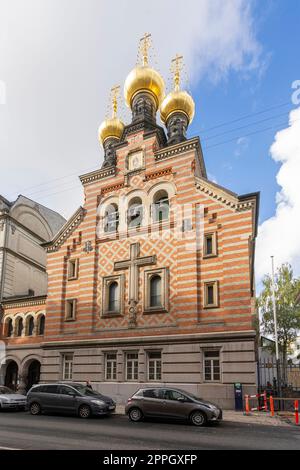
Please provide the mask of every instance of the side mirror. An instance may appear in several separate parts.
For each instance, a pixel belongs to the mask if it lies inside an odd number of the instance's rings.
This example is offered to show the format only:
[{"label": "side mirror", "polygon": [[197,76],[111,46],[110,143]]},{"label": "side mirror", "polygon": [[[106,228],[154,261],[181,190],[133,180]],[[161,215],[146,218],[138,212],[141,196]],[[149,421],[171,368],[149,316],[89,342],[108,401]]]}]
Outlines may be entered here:
[{"label": "side mirror", "polygon": [[183,403],[184,401],[185,403],[185,399],[182,397],[180,397],[176,400]]}]

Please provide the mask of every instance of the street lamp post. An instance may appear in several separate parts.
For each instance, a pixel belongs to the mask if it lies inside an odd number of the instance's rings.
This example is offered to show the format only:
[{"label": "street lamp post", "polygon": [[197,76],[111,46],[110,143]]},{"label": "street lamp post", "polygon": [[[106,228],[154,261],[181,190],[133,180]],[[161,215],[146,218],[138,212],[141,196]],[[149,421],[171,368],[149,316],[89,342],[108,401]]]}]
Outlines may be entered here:
[{"label": "street lamp post", "polygon": [[273,305],[274,327],[275,343],[276,355],[277,376],[278,390],[278,395],[281,396],[281,375],[280,366],[279,351],[278,340],[277,321],[276,300],[275,295],[275,291],[274,270],[274,256],[271,256],[272,264],[272,301]]}]

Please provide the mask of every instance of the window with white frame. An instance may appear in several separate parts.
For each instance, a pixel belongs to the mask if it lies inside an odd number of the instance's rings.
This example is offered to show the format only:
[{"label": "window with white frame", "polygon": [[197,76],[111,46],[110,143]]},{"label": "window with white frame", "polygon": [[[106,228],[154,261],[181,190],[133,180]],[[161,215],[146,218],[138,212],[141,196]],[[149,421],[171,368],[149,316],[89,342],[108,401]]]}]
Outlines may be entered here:
[{"label": "window with white frame", "polygon": [[68,353],[63,355],[63,370],[62,377],[63,375],[63,380],[72,380],[73,370],[73,354]]},{"label": "window with white frame", "polygon": [[205,381],[209,381],[211,382],[216,381],[220,381],[220,354],[219,350],[214,350],[212,351],[205,351],[204,354],[204,377]]},{"label": "window with white frame", "polygon": [[117,379],[117,353],[107,353],[105,357],[105,379],[109,381],[113,381]]},{"label": "window with white frame", "polygon": [[161,352],[159,351],[149,351],[148,354],[148,380],[151,381],[160,381],[162,376],[162,365]]},{"label": "window with white frame", "polygon": [[152,206],[153,220],[155,222],[161,222],[169,219],[169,199],[168,194],[165,190],[161,190],[156,193],[154,197]]},{"label": "window with white frame", "polygon": [[104,222],[104,232],[115,232],[118,230],[119,222],[119,212],[117,204],[112,203],[107,206],[105,211]]},{"label": "window with white frame", "polygon": [[151,313],[164,312],[168,310],[168,268],[161,268],[159,269],[146,269],[144,272],[144,283],[145,287],[144,296],[144,313]]},{"label": "window with white frame", "polygon": [[128,228],[137,228],[141,226],[143,222],[144,213],[142,201],[139,197],[134,197],[130,202],[128,209],[127,218],[128,224]]},{"label": "window with white frame", "polygon": [[138,353],[127,353],[126,356],[126,380],[129,381],[138,380]]}]

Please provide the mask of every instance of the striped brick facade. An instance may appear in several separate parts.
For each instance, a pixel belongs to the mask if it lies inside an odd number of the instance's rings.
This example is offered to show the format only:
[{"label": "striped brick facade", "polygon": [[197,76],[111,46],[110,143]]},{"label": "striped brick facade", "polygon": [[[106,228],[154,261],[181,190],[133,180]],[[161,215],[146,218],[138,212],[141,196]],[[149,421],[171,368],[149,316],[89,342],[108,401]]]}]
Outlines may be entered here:
[{"label": "striped brick facade", "polygon": [[[181,144],[162,148],[156,133],[149,133],[140,130],[129,134],[126,141],[117,148],[117,166],[97,171],[81,177],[85,192],[84,204],[47,247],[48,293],[46,303],[46,328],[41,346],[42,356],[41,381],[62,380],[64,354],[73,354],[72,380],[80,381],[91,380],[94,387],[122,402],[142,384],[149,384],[148,367],[148,352],[157,351],[161,352],[162,374],[158,383],[174,385],[215,401],[226,407],[233,407],[233,382],[242,382],[246,393],[256,389],[255,336],[254,322],[256,317],[254,301],[253,277],[254,245],[258,206],[258,194],[239,196],[207,180],[199,139],[191,139]],[[101,231],[103,205],[110,201],[128,200],[136,195],[141,196],[145,209],[144,224],[133,233],[121,222],[116,237]],[[130,247],[133,243],[139,243],[140,257],[155,256],[155,264],[138,268],[138,296],[135,327],[129,324],[129,269],[115,271],[115,263],[129,259]],[[166,274],[166,292],[167,305],[164,311],[145,312],[145,282],[147,270],[164,269]],[[104,279],[116,275],[122,276],[124,292],[121,315],[104,315],[103,306]],[[168,188],[170,199],[170,216],[168,221],[152,224],[150,207],[155,189]],[[204,356],[209,351],[219,351],[220,377],[217,381],[206,380],[204,370]],[[204,285],[209,281],[217,282],[217,306],[206,308],[204,301]],[[126,380],[126,358],[129,351],[138,354],[138,377],[134,380]],[[216,235],[217,251],[215,256],[203,257],[203,235],[208,232]],[[143,151],[144,165],[132,173],[127,170],[127,156],[136,151]],[[116,353],[116,379],[106,381],[105,362],[107,353]],[[66,320],[66,300],[75,300],[75,319]],[[78,274],[72,280],[68,280],[68,260],[77,260]]]}]

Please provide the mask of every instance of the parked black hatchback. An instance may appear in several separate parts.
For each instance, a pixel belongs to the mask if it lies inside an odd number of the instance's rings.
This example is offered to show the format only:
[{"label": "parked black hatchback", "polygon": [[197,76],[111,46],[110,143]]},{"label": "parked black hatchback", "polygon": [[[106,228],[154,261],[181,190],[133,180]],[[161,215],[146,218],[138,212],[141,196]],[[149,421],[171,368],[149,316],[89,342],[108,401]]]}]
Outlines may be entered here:
[{"label": "parked black hatchback", "polygon": [[82,418],[87,418],[93,415],[106,415],[115,411],[115,402],[109,397],[103,395],[79,383],[56,383],[54,384],[42,384],[33,386],[29,391],[27,395],[27,407],[32,415],[37,415],[43,412],[47,412],[67,414],[75,414]]}]

